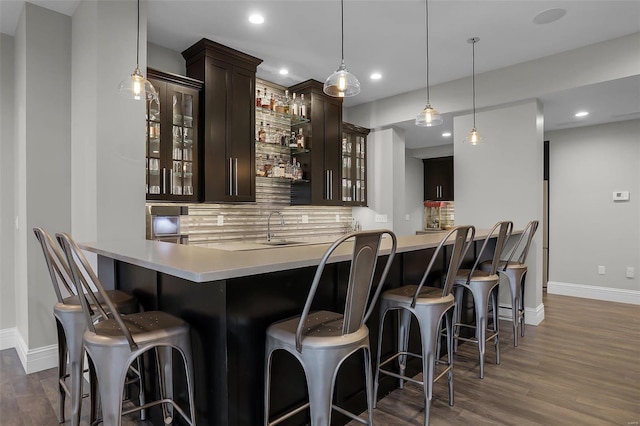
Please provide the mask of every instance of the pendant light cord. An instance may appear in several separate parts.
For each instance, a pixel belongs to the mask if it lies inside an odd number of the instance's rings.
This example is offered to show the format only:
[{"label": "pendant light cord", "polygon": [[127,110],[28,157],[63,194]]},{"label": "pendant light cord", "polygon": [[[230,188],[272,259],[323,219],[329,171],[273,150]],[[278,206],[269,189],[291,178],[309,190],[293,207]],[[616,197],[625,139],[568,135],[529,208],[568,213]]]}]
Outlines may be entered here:
[{"label": "pendant light cord", "polygon": [[136,63],[138,69],[139,67],[139,54],[140,26],[140,0],[137,0],[137,44],[136,59]]},{"label": "pendant light cord", "polygon": [[341,55],[342,63],[344,63],[344,0],[341,0]]},{"label": "pendant light cord", "polygon": [[473,124],[474,130],[476,127],[476,107],[475,86],[475,46],[476,40],[474,39],[472,43],[472,82],[473,104]]},{"label": "pendant light cord", "polygon": [[430,98],[429,75],[429,17],[428,4],[428,0],[425,0],[425,10],[426,44],[426,84],[427,104],[430,104]]}]

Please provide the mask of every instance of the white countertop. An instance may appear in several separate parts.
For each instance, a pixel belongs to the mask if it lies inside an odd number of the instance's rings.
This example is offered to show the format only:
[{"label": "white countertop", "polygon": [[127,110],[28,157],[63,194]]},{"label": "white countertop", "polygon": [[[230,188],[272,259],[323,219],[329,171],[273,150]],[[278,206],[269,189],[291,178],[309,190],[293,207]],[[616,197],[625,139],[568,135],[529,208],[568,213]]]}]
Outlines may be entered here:
[{"label": "white countertop", "polygon": [[[91,242],[79,244],[83,249],[111,258],[195,282],[205,282],[306,267],[317,265],[330,243],[312,244],[305,244],[248,249],[237,251],[177,244],[139,239]],[[398,253],[436,247],[444,235],[438,233],[430,234],[398,237]],[[329,263],[349,260],[350,254],[348,244],[335,252]],[[382,254],[388,254],[391,247],[390,239],[386,238],[382,245]],[[476,230],[476,240],[484,239],[488,230]]]}]

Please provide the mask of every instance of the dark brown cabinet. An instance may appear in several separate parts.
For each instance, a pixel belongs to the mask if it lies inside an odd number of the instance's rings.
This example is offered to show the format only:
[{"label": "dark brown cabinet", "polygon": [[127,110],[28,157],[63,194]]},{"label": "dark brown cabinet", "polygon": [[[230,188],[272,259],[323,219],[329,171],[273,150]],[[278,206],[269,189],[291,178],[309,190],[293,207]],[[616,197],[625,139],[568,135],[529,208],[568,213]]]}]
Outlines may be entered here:
[{"label": "dark brown cabinet", "polygon": [[146,128],[146,200],[156,200],[194,202],[199,200],[198,185],[199,98],[202,87],[201,81],[151,69],[147,69],[147,76],[158,93],[158,101],[147,101]]},{"label": "dark brown cabinet", "polygon": [[293,183],[291,203],[295,205],[307,204],[318,205],[342,205],[341,187],[341,148],[342,126],[342,99],[328,96],[323,93],[323,84],[314,80],[308,80],[297,85],[290,87],[288,91],[304,94],[306,99],[309,99],[309,112],[310,122],[301,125],[306,136],[306,146],[311,151],[307,154],[298,156],[306,178],[308,182]]},{"label": "dark brown cabinet", "polygon": [[256,69],[262,60],[203,38],[181,54],[186,59],[187,75],[204,81],[204,90],[201,102],[203,113],[202,174],[203,198],[204,202],[246,202],[255,201],[255,79]]},{"label": "dark brown cabinet", "polygon": [[341,154],[342,160],[341,181],[342,200],[343,204],[354,206],[367,206],[367,190],[366,185],[367,181],[366,166],[366,143],[367,135],[371,130],[348,123],[342,123],[342,137]]},{"label": "dark brown cabinet", "polygon": [[439,200],[454,201],[454,167],[453,156],[447,157],[441,157],[437,158],[423,159],[424,169],[424,200]]}]

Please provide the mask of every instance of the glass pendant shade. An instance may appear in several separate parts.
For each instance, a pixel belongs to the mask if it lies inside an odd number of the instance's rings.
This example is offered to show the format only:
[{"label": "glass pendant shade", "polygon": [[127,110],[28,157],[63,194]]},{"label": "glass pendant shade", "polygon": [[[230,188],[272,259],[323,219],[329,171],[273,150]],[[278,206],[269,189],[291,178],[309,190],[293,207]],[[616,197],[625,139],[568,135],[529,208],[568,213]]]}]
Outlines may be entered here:
[{"label": "glass pendant shade", "polygon": [[465,139],[464,142],[475,146],[480,144],[484,141],[483,140],[480,134],[475,127],[469,132],[469,133]]},{"label": "glass pendant shade", "polygon": [[136,56],[136,66],[133,73],[127,78],[121,81],[118,87],[118,93],[125,98],[136,100],[143,100],[147,101],[154,100],[159,103],[158,94],[153,86],[142,74],[139,68],[140,40],[140,0],[137,0],[137,33]]},{"label": "glass pendant shade", "polygon": [[335,97],[348,97],[357,95],[360,91],[360,84],[357,78],[348,71],[343,60],[340,67],[332,74],[328,77],[324,84],[323,90],[325,94]]},{"label": "glass pendant shade", "polygon": [[131,75],[131,76],[121,81],[118,87],[118,92],[124,97],[128,99],[139,100],[157,100],[158,98],[157,92],[153,86],[142,74],[138,66]]},{"label": "glass pendant shade", "polygon": [[428,103],[425,107],[423,111],[416,117],[415,124],[416,126],[425,127],[429,127],[436,126],[442,124],[443,120],[439,112],[435,109]]}]

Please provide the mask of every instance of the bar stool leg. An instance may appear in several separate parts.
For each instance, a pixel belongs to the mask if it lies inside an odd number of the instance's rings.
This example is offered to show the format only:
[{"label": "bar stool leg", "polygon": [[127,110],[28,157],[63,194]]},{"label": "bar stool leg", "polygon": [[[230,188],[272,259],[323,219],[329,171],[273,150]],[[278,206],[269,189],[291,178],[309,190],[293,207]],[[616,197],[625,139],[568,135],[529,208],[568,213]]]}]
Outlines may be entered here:
[{"label": "bar stool leg", "polygon": [[381,357],[382,347],[382,342],[384,326],[384,320],[388,311],[388,309],[383,305],[385,300],[381,301],[381,307],[378,328],[379,329],[378,336],[375,370],[373,393],[373,408],[377,408],[377,397],[379,384],[380,368]]},{"label": "bar stool leg", "polygon": [[423,382],[425,405],[425,411],[424,426],[428,426],[430,417],[430,408],[433,391],[433,384],[435,361],[434,356],[437,344],[436,339],[439,338],[442,318],[437,318],[431,323],[420,324],[420,328],[423,350],[422,356],[423,366]]},{"label": "bar stool leg", "polygon": [[494,339],[494,343],[496,356],[496,364],[500,365],[499,332],[499,325],[498,320],[499,322],[498,309],[498,303],[499,291],[498,293],[499,286],[495,286],[491,293],[491,299],[493,315],[493,330],[496,335]]},{"label": "bar stool leg", "polygon": [[[160,393],[162,399],[173,399],[173,377],[172,373],[173,369],[172,354],[172,347],[168,346],[157,346],[156,348],[158,375],[160,382]],[[165,424],[171,424],[173,420],[173,405],[169,403],[163,403],[162,406],[164,420]]]},{"label": "bar stool leg", "polygon": [[[95,366],[101,400],[103,423],[104,425],[117,426],[121,426],[122,397],[123,393],[123,385],[128,368],[128,356],[118,351],[97,351],[93,354],[89,354]],[[102,368],[108,364],[109,368]],[[121,367],[118,371],[117,367]]]},{"label": "bar stool leg", "polygon": [[461,286],[454,287],[455,295],[455,304],[453,312],[454,324],[453,332],[454,340],[454,346],[453,350],[456,354],[458,350],[458,341],[457,337],[459,337],[461,328],[459,324],[461,323],[462,313],[462,304],[464,293],[465,288]]},{"label": "bar stool leg", "polygon": [[[408,352],[408,344],[411,320],[411,312],[405,309],[398,309],[399,314],[398,343],[398,352]],[[399,373],[400,375],[404,375],[406,369],[407,355],[401,355],[398,357]],[[399,388],[404,389],[404,380],[399,378]]]},{"label": "bar stool leg", "polygon": [[63,327],[57,319],[56,320],[58,339],[58,393],[59,391],[58,400],[58,407],[59,405],[58,417],[59,423],[65,423],[65,405],[66,393],[61,383],[64,379],[64,377],[67,373],[67,358],[68,352],[66,339]]},{"label": "bar stool leg", "polygon": [[489,299],[488,298],[488,294],[481,290],[476,290],[472,287],[471,289],[473,296],[476,314],[476,337],[478,345],[480,374],[480,379],[484,378],[484,365],[486,349],[486,333],[488,325],[487,315]]},{"label": "bar stool leg", "polygon": [[373,426],[373,405],[374,407],[373,398],[372,368],[371,363],[371,353],[369,347],[363,347],[364,353],[365,374],[367,402],[368,412],[368,422],[369,426]]},{"label": "bar stool leg", "polygon": [[318,356],[314,360],[300,363],[306,367],[305,370],[309,395],[311,426],[326,426],[330,424],[332,407],[333,385],[333,376],[325,374],[328,371],[336,371],[338,360],[331,356]]},{"label": "bar stool leg", "polygon": [[521,336],[524,337],[525,327],[525,320],[524,297],[524,293],[526,276],[527,272],[525,271],[522,276],[521,280],[520,291],[520,302],[519,309],[520,307],[519,315],[521,318]]},{"label": "bar stool leg", "polygon": [[445,316],[446,324],[446,328],[447,336],[446,334],[447,350],[448,350],[447,357],[447,361],[449,366],[448,379],[449,401],[449,405],[452,406],[454,405],[454,398],[453,355],[454,338],[453,337],[453,323],[454,313],[451,309],[446,312]]}]

